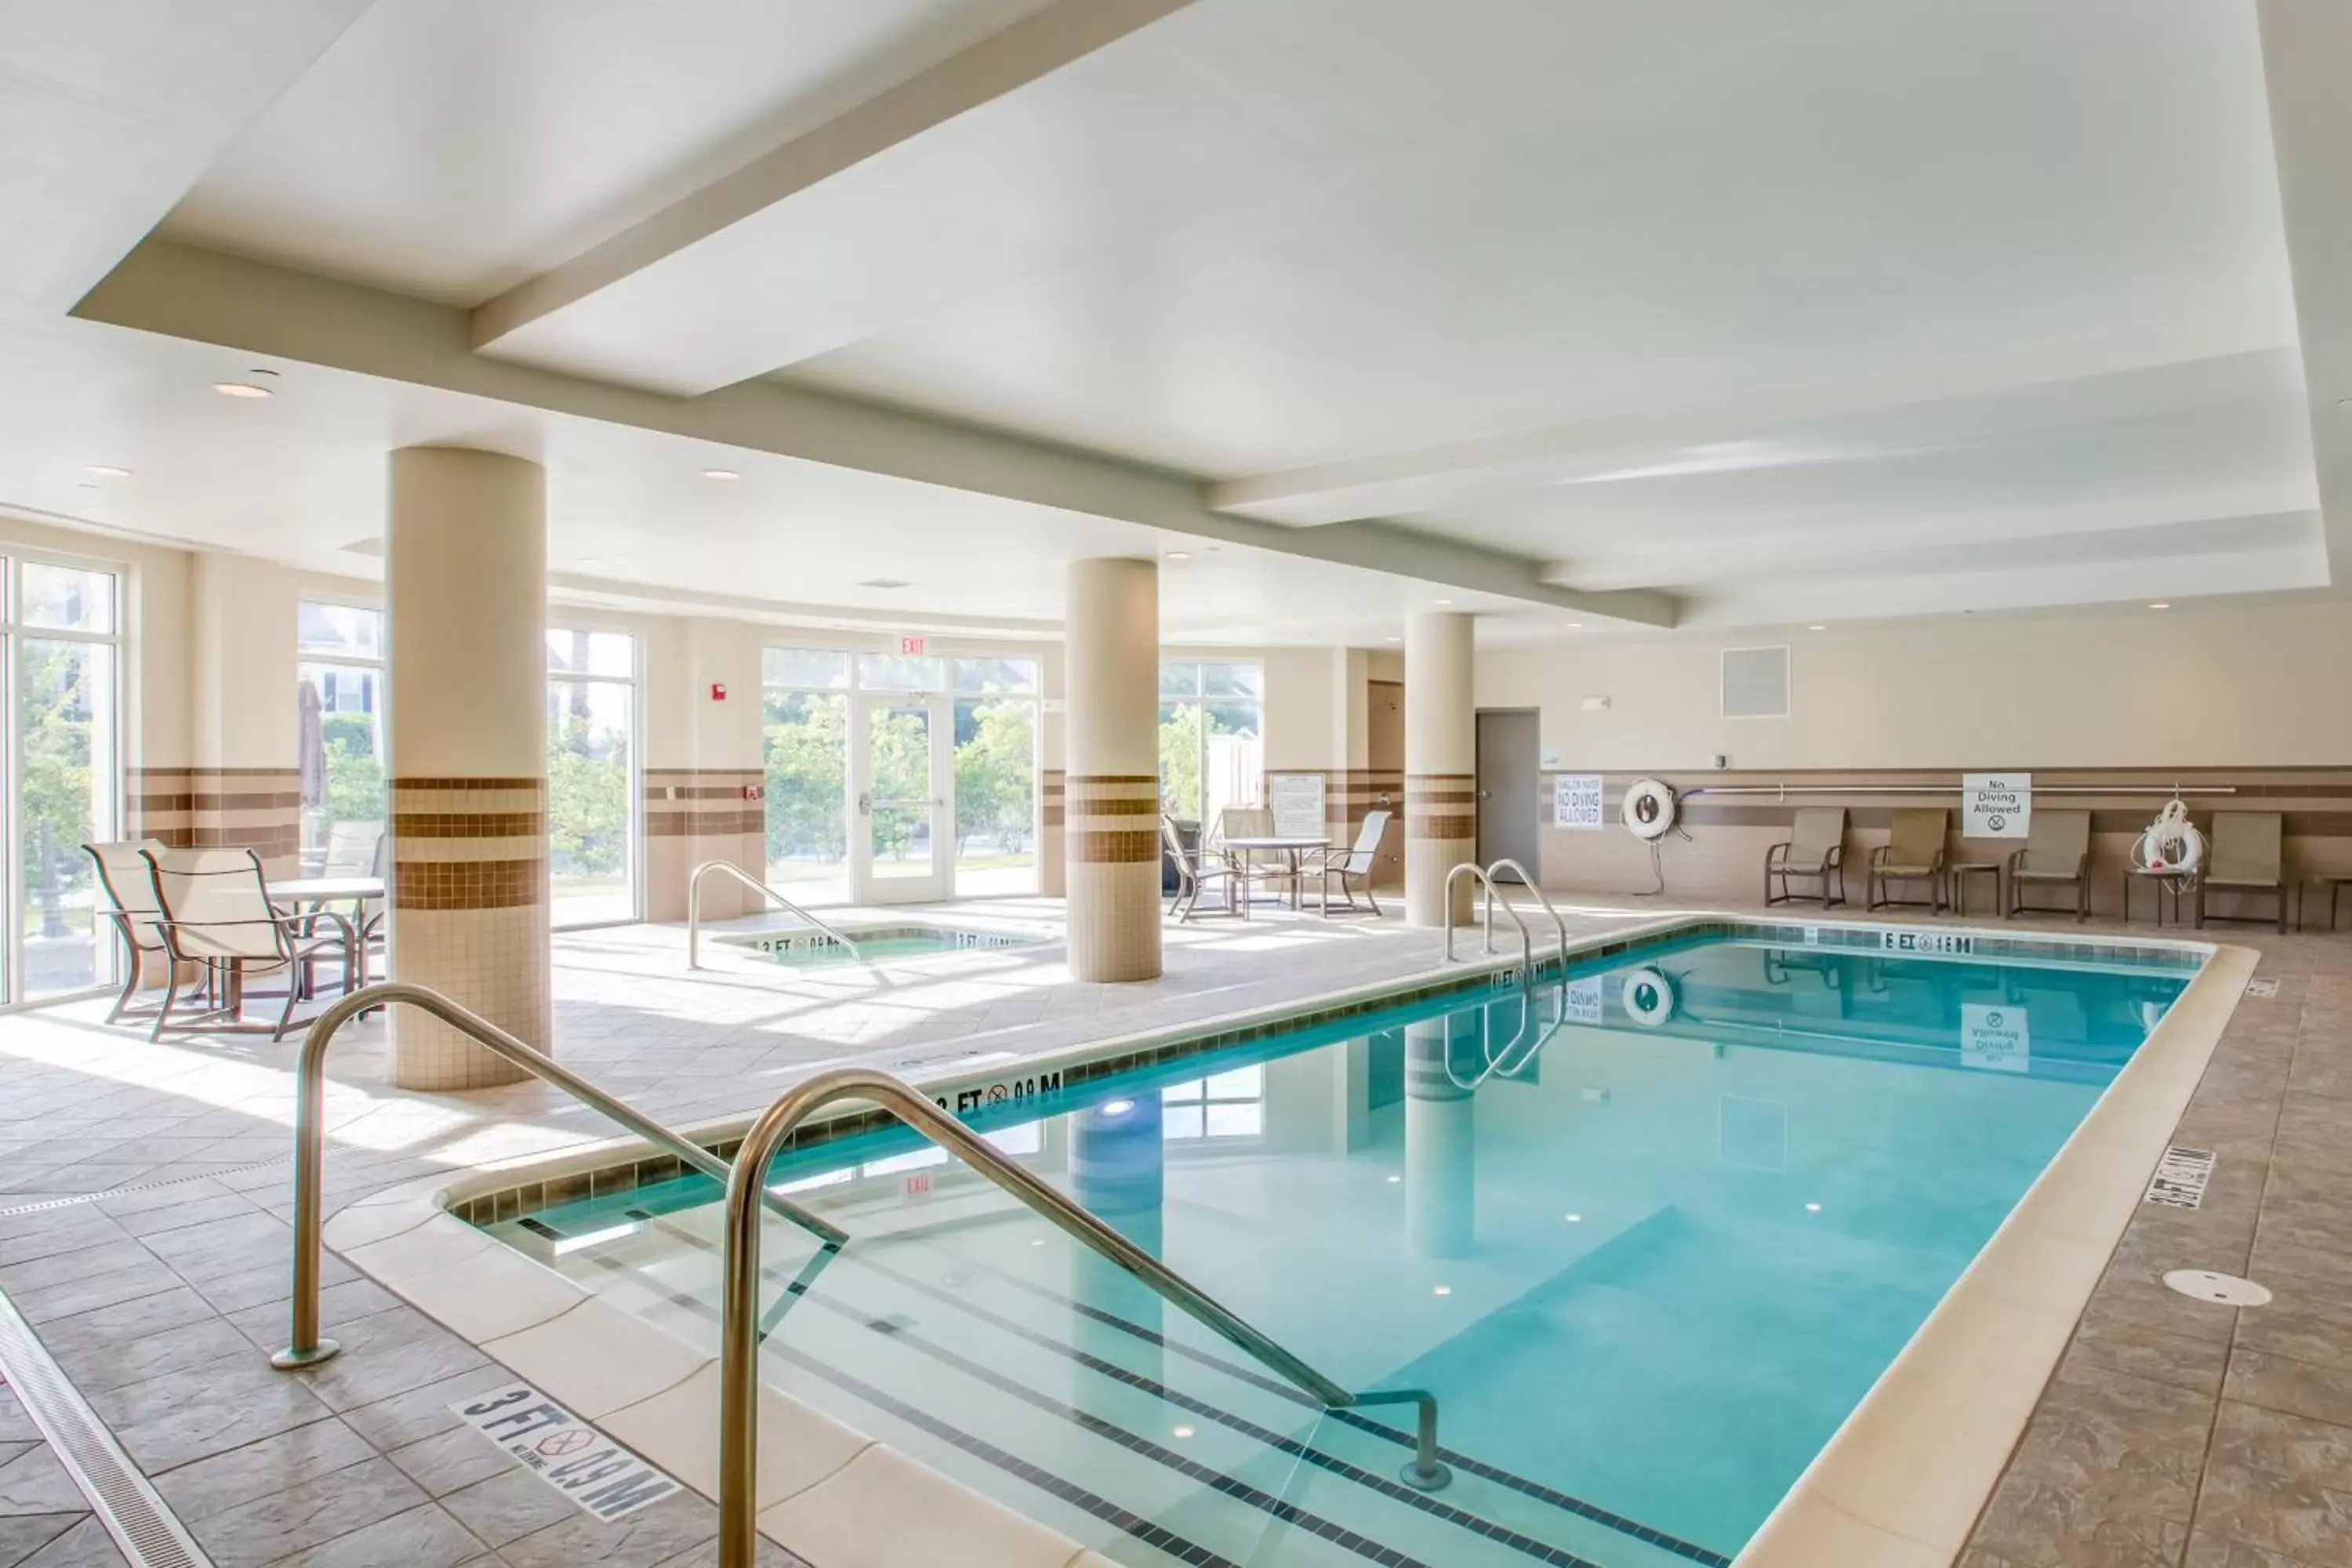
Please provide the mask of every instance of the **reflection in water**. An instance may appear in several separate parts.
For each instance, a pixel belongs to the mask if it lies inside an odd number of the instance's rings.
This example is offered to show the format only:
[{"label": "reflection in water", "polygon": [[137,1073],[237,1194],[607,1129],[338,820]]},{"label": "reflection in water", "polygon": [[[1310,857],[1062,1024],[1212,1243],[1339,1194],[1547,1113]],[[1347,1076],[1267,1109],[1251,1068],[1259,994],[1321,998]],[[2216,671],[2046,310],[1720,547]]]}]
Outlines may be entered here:
[{"label": "reflection in water", "polygon": [[[1475,1091],[1459,1086],[1450,1062],[1454,1018],[1465,1015],[1453,1015],[1405,1026],[1405,1172],[1407,1229],[1412,1253],[1418,1258],[1444,1258],[1466,1257],[1475,1250]],[[1475,1024],[1478,1014],[1466,1015]]]},{"label": "reflection in water", "polygon": [[[1164,1255],[1165,1162],[1162,1102],[1157,1094],[1146,1092],[1108,1099],[1070,1116],[1072,1197],[1153,1257]],[[1081,1244],[1070,1246],[1072,1297],[1155,1331],[1164,1331],[1161,1299],[1147,1286]],[[1123,1347],[1129,1342],[1111,1329],[1081,1321],[1080,1342],[1108,1335],[1097,1354]]]}]

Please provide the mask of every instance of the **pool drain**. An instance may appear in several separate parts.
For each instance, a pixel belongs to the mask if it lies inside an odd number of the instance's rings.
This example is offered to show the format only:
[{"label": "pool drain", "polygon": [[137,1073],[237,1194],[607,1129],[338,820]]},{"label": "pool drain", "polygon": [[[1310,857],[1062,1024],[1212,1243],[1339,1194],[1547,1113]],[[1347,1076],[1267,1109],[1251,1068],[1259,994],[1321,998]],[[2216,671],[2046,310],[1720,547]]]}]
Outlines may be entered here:
[{"label": "pool drain", "polygon": [[2272,1292],[2261,1284],[2238,1277],[2203,1269],[2179,1269],[2168,1272],[2162,1280],[2169,1289],[2196,1300],[2238,1307],[2258,1307],[2272,1301]]}]

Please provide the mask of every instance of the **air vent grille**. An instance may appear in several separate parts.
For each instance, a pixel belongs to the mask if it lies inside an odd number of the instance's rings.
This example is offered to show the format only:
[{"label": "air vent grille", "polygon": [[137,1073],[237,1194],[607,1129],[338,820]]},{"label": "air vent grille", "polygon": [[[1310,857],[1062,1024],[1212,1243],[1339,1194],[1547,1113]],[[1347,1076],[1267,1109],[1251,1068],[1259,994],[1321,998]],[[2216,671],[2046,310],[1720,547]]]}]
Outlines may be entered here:
[{"label": "air vent grille", "polygon": [[1766,719],[1789,717],[1790,707],[1789,647],[1781,646],[1723,649],[1721,656],[1721,717],[1727,719]]}]

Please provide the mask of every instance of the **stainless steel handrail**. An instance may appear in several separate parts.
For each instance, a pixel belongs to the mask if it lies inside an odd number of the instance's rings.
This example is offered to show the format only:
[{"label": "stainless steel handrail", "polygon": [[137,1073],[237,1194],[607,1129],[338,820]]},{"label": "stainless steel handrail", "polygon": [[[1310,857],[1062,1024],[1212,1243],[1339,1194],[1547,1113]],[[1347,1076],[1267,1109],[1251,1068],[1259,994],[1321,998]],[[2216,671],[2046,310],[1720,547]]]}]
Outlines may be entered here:
[{"label": "stainless steel handrail", "polygon": [[1438,1458],[1436,1399],[1429,1391],[1411,1388],[1353,1394],[1318,1372],[1097,1217],[1006,1156],[905,1081],[872,1069],[839,1068],[814,1076],[783,1094],[748,1129],[728,1181],[722,1301],[719,1568],[754,1568],[757,1548],[758,1351],[761,1228],[758,1202],[769,1164],[797,1127],[811,1114],[843,1099],[866,1100],[951,1152],[1004,1191],[1237,1347],[1277,1372],[1329,1408],[1409,1402],[1418,1406],[1416,1454],[1402,1479],[1423,1490],[1446,1486],[1452,1473]]},{"label": "stainless steel handrail", "polygon": [[[362,1012],[399,1003],[418,1007],[509,1061],[551,1083],[708,1177],[727,1184],[732,1173],[725,1162],[559,1065],[516,1037],[428,987],[394,981],[364,987],[336,1001],[311,1022],[296,1068],[294,1259],[290,1343],[270,1358],[281,1371],[319,1364],[339,1354],[340,1345],[319,1333],[322,1238],[321,1190],[324,1151],[324,1059],[328,1047],[342,1025]],[[763,1194],[768,1207],[817,1235],[835,1249],[848,1240],[845,1231],[774,1194]]]},{"label": "stainless steel handrail", "polygon": [[1558,953],[1564,978],[1568,963],[1569,931],[1563,918],[1533,877],[1520,862],[1512,858],[1501,858],[1485,868],[1487,880],[1487,903],[1484,919],[1491,924],[1493,904],[1496,895],[1495,875],[1507,868],[1516,873],[1521,884],[1534,893],[1546,913],[1552,919],[1558,932]]},{"label": "stainless steel handrail", "polygon": [[847,949],[852,958],[863,961],[858,944],[828,923],[730,861],[714,859],[701,863],[690,876],[688,907],[689,969],[699,969],[698,955],[700,916],[700,894],[704,878],[712,871],[724,871]]},{"label": "stainless steel handrail", "polygon": [[[1445,962],[1453,962],[1455,923],[1452,890],[1456,879],[1466,873],[1478,880],[1486,888],[1487,921],[1482,928],[1482,952],[1492,953],[1491,913],[1496,901],[1495,887],[1487,872],[1475,862],[1463,862],[1450,869],[1445,880],[1443,896],[1445,911],[1444,926]],[[1532,973],[1532,937],[1524,921],[1506,899],[1500,905],[1517,929],[1522,940],[1522,967]]]}]

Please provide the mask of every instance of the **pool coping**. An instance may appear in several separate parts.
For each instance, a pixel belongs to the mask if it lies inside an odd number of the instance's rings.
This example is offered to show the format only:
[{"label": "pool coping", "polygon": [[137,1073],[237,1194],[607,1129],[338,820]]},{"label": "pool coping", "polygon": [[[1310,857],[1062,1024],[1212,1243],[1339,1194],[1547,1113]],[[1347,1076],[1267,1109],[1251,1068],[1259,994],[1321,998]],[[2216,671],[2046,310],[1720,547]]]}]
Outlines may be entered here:
[{"label": "pool coping", "polygon": [[[2196,941],[2114,942],[2092,937],[1853,920],[1782,920],[1732,913],[1682,912],[1538,948],[1538,970],[1559,951],[1572,963],[1712,931],[1920,957],[1939,956],[1864,940],[1865,933],[1930,931],[1939,943],[1965,938],[1969,957],[2056,957],[2084,948],[2203,958],[2203,967],[2026,1194],[1740,1553],[1735,1568],[1948,1568],[1993,1487],[2212,1050],[2258,954]],[[591,1293],[457,1216],[461,1206],[478,1221],[501,1218],[499,1196],[538,1186],[542,1203],[590,1194],[599,1173],[627,1166],[631,1186],[679,1173],[668,1156],[617,1161],[643,1142],[625,1136],[410,1182],[357,1200],[328,1219],[324,1238],[347,1262],[706,1497],[717,1498],[717,1359]],[[759,1503],[763,1534],[803,1556],[857,1539],[892,1568],[925,1568],[952,1549],[1011,1568],[1113,1568],[1109,1559],[763,1383]],[[1222,1049],[1260,1035],[1517,977],[1522,960],[1508,952],[1477,956],[1329,993],[1036,1053],[989,1055],[991,1071],[1059,1087],[1195,1051]],[[998,1088],[953,1058],[909,1079],[946,1104]],[[845,1104],[812,1121],[812,1141],[856,1135],[885,1121],[883,1113]],[[694,1142],[728,1152],[753,1117],[741,1113],[680,1129]],[[1910,1527],[1923,1471],[1939,1483],[1933,1531]],[[2221,960],[2234,953],[2246,961],[2227,995],[2214,989]],[[882,1476],[907,1505],[875,1510],[871,1492]],[[1956,1435],[1968,1438],[1968,1465],[1953,1466],[1947,1449]]]}]

